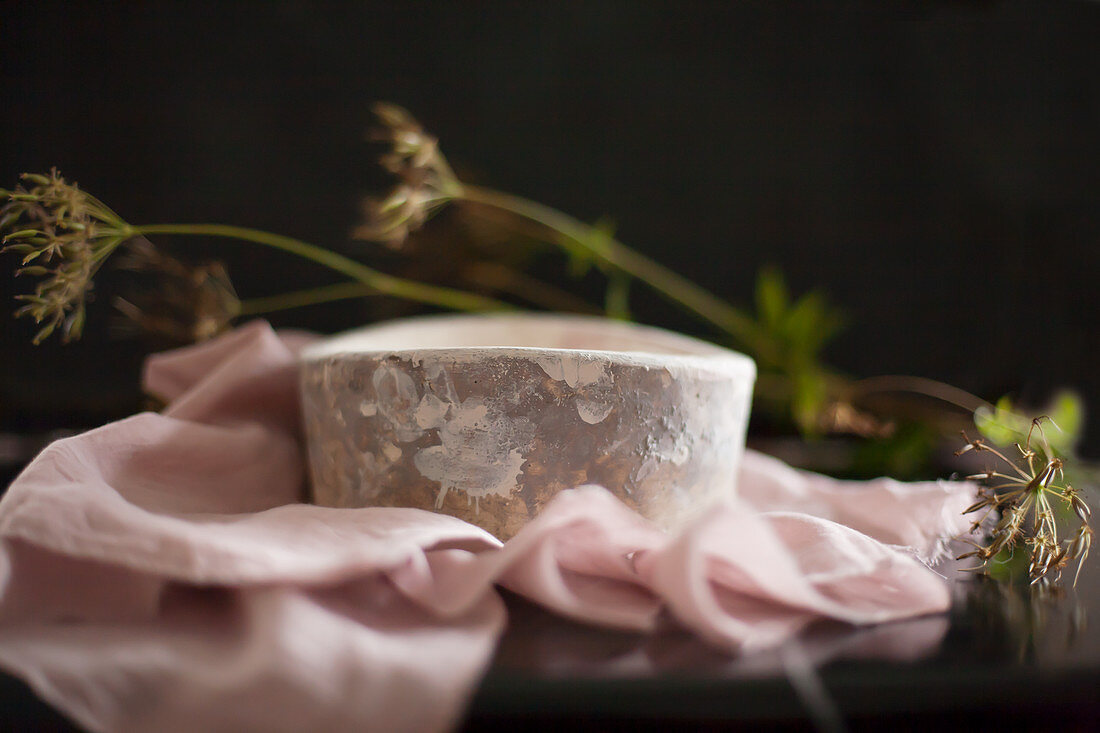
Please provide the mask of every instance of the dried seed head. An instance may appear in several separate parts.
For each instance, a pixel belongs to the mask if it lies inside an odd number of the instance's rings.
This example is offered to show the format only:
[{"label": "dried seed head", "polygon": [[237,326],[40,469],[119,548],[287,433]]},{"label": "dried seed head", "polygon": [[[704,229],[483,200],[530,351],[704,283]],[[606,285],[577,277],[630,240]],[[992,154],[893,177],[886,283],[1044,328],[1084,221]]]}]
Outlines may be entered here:
[{"label": "dried seed head", "polygon": [[[1035,460],[1040,453],[1031,448],[1031,434],[1024,446],[1017,445],[1021,458],[1013,462],[995,447],[983,444],[981,440],[971,440],[963,433],[966,443],[957,455],[971,450],[988,452],[1008,467],[1008,471],[987,470],[969,477],[973,480],[998,483],[991,488],[983,488],[978,493],[977,499],[964,513],[1000,508],[1001,515],[989,534],[988,543],[965,556],[979,558],[988,564],[998,554],[1023,544],[1029,548],[1028,572],[1033,584],[1059,575],[1068,562],[1075,559],[1081,562],[1087,554],[1091,539],[1091,531],[1086,524],[1092,513],[1076,490],[1064,483],[1064,461],[1052,452],[1042,433],[1042,419],[1033,422],[1032,432],[1043,438],[1042,463]],[[1057,520],[1051,504],[1051,494],[1072,506],[1082,524],[1074,540],[1064,545],[1059,541]],[[981,529],[983,522],[979,520],[972,523],[971,531]]]},{"label": "dried seed head", "polygon": [[382,199],[368,198],[364,203],[364,223],[354,230],[353,236],[358,239],[379,242],[398,249],[411,233],[420,228],[435,210],[452,200],[461,192],[461,186],[439,149],[437,139],[426,133],[422,126],[403,108],[387,103],[378,103],[373,108],[381,126],[369,131],[368,138],[388,146],[379,159],[381,166],[399,180],[392,191]]},{"label": "dried seed head", "polygon": [[394,188],[385,199],[368,198],[363,202],[364,222],[354,232],[355,238],[381,242],[393,248],[400,248],[410,233],[420,228],[426,221],[433,206],[427,198],[424,190],[401,184]]},{"label": "dried seed head", "polygon": [[130,227],[99,201],[63,178],[54,168],[49,174],[25,174],[21,177],[28,188],[21,184],[13,192],[0,191],[8,200],[0,209],[0,233],[6,246],[1,251],[22,255],[22,268],[15,273],[42,277],[32,294],[16,296],[24,305],[15,312],[16,317],[28,316],[41,326],[33,341],[38,344],[59,328],[65,341],[79,337],[84,323],[86,297],[92,286],[92,278],[105,257],[131,235]]},{"label": "dried seed head", "polygon": [[209,339],[225,331],[240,312],[240,304],[223,263],[216,262],[188,265],[158,250],[146,239],[139,237],[129,243],[117,264],[121,268],[138,274],[142,289],[131,295],[129,300],[117,298],[114,305],[126,321],[118,327],[130,331],[136,330],[165,340],[172,344],[184,345]]}]

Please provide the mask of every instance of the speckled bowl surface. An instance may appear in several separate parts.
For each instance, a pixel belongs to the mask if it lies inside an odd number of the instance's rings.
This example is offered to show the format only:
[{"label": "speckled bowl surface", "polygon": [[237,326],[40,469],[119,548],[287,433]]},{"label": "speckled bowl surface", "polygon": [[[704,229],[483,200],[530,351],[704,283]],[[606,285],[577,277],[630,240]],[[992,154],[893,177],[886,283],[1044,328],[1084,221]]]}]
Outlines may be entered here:
[{"label": "speckled bowl surface", "polygon": [[439,316],[393,321],[349,332],[312,345],[302,355],[301,386],[314,502],[334,507],[401,506],[443,511],[480,526],[504,540],[513,535],[561,490],[587,484],[601,484],[648,518],[670,529],[735,490],[755,376],[755,364],[746,356],[667,331],[593,317],[540,314],[511,315]]}]

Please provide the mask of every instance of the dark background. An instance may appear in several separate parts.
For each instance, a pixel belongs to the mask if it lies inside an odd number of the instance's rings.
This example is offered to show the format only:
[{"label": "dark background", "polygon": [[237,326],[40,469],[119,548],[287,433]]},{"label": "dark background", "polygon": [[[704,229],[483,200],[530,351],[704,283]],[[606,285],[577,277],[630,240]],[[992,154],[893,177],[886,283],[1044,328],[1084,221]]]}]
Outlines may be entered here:
[{"label": "dark background", "polygon": [[[389,99],[411,108],[440,138],[450,159],[488,185],[538,199],[588,220],[612,215],[622,239],[737,303],[749,304],[757,267],[777,263],[796,292],[819,286],[847,311],[850,326],[828,352],[831,362],[853,374],[908,373],[943,379],[992,399],[1010,391],[1036,402],[1063,384],[1082,390],[1093,413],[1100,412],[1096,278],[1100,263],[1100,5],[1085,2],[763,3],[642,2],[530,3],[283,3],[0,3],[0,185],[12,186],[19,172],[57,167],[135,223],[216,221],[258,227],[361,253],[347,238],[372,166],[363,138],[372,100]],[[141,343],[108,340],[110,275],[101,279],[88,333],[81,344],[29,347],[32,324],[0,319],[0,428],[22,430],[91,425],[137,408]],[[326,272],[245,244],[189,241],[181,251],[224,258],[243,297],[332,282]],[[346,307],[287,312],[273,322],[330,331],[357,325],[362,312]],[[636,296],[641,317],[678,328],[682,321]],[[0,277],[0,300],[28,287]],[[1100,430],[1093,422],[1087,452],[1098,453]]]}]

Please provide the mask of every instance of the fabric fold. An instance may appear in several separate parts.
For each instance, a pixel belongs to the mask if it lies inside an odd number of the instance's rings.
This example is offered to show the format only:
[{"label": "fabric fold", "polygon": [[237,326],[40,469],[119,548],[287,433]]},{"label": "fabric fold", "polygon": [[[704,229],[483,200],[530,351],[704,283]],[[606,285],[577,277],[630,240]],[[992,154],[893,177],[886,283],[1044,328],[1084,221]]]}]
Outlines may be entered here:
[{"label": "fabric fold", "polygon": [[966,528],[960,513],[973,489],[960,483],[841,482],[795,470],[763,454],[747,453],[739,493],[675,534],[658,530],[599,486],[563,491],[505,545],[484,531],[448,516],[407,508],[330,509],[301,503],[304,481],[295,367],[296,353],[308,337],[280,336],[258,321],[211,342],[150,358],[144,375],[147,389],[169,401],[163,413],[144,413],[50,445],[15,481],[0,502],[0,666],[28,681],[38,694],[91,730],[446,730],[457,724],[507,622],[499,586],[575,621],[643,633],[674,622],[722,649],[743,653],[779,645],[817,618],[866,625],[940,612],[950,605],[946,582],[926,565],[944,538]]}]

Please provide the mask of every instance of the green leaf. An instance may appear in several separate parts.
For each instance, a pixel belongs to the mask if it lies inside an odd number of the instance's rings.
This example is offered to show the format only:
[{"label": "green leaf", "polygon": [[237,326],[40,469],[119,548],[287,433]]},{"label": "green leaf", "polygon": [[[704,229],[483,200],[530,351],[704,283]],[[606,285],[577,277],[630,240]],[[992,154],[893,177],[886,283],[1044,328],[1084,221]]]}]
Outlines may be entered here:
[{"label": "green leaf", "polygon": [[980,407],[975,411],[974,418],[975,425],[984,438],[999,446],[1008,446],[1016,442],[1023,440],[1030,425],[1030,420],[1022,415],[1017,414],[1011,398],[1006,395],[1001,397],[994,406],[992,410],[986,407]]},{"label": "green leaf", "polygon": [[819,423],[821,414],[827,394],[824,376],[814,368],[805,368],[791,375],[793,386],[793,392],[791,408],[794,421],[805,435],[817,435],[820,431]]},{"label": "green leaf", "polygon": [[808,358],[816,355],[821,349],[841,328],[843,321],[838,312],[829,307],[824,296],[818,292],[810,292],[803,296],[790,308],[784,323],[784,328],[791,350]]},{"label": "green leaf", "polygon": [[1055,431],[1048,433],[1048,438],[1056,452],[1061,448],[1067,453],[1071,453],[1079,441],[1085,422],[1085,410],[1084,403],[1080,395],[1070,390],[1063,390],[1056,394],[1051,401],[1046,413],[1056,425]]},{"label": "green leaf", "polygon": [[569,237],[563,236],[558,239],[559,243],[567,253],[568,259],[568,270],[571,276],[578,279],[587,275],[597,260],[596,253],[606,251],[614,238],[615,224],[610,218],[604,217],[594,223],[585,236],[583,242],[578,242]]},{"label": "green leaf", "polygon": [[1072,391],[1064,390],[1055,395],[1045,409],[1033,414],[1022,412],[1008,396],[1002,396],[992,408],[981,407],[976,410],[974,416],[975,425],[984,438],[999,446],[1009,446],[1015,443],[1024,443],[1032,430],[1033,418],[1046,415],[1051,421],[1042,423],[1042,431],[1054,452],[1062,456],[1072,456],[1084,425],[1085,411],[1081,397]]},{"label": "green leaf", "polygon": [[594,263],[594,259],[591,254],[579,248],[570,248],[567,250],[568,258],[568,271],[570,276],[576,279],[579,279],[587,275]]},{"label": "green leaf", "polygon": [[755,293],[756,297],[758,314],[764,323],[769,329],[774,331],[778,330],[788,307],[789,297],[783,276],[777,268],[769,266],[760,269],[758,274]]},{"label": "green leaf", "polygon": [[630,276],[618,270],[614,270],[608,274],[608,283],[605,295],[605,312],[608,317],[620,320],[629,321],[631,317],[629,305],[629,291],[631,280]]},{"label": "green leaf", "polygon": [[589,245],[595,252],[602,253],[607,251],[614,240],[617,226],[613,218],[605,216],[599,219],[592,225],[589,237]]},{"label": "green leaf", "polygon": [[932,458],[940,440],[938,432],[924,424],[912,422],[901,422],[889,436],[863,442],[857,449],[852,461],[854,476],[865,478],[887,475],[892,477],[909,480],[935,477],[936,472],[932,465]]}]

